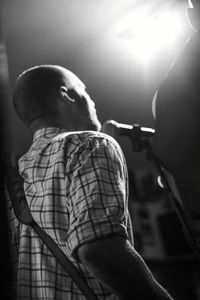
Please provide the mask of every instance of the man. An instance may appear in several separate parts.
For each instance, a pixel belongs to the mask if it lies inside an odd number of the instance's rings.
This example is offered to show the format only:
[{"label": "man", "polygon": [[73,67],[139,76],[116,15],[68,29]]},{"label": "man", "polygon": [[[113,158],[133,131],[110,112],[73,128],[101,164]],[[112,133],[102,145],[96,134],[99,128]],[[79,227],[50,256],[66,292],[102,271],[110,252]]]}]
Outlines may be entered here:
[{"label": "man", "polygon": [[[28,204],[35,220],[54,240],[65,254],[69,258],[84,277],[99,299],[155,299],[172,299],[168,294],[156,281],[142,259],[133,248],[131,234],[127,204],[128,197],[126,164],[120,148],[114,139],[100,132],[101,125],[97,117],[94,103],[86,92],[85,85],[71,72],[59,66],[43,65],[26,70],[18,79],[14,93],[14,106],[19,116],[34,134],[33,143],[28,151],[19,161],[19,171],[24,180],[24,188]],[[19,227],[15,224],[19,234],[18,285],[18,299],[85,299],[70,277],[65,272],[32,229],[26,225]]]},{"label": "man", "polygon": [[200,0],[193,0],[187,10],[188,19],[190,26],[193,30],[191,36],[186,43],[184,49],[171,68],[159,89],[154,99],[154,115],[156,115],[156,132],[153,145],[154,153],[161,162],[173,175],[185,206],[186,210],[190,215],[193,220],[200,219],[200,191],[199,187],[200,151],[200,117],[200,47]]}]

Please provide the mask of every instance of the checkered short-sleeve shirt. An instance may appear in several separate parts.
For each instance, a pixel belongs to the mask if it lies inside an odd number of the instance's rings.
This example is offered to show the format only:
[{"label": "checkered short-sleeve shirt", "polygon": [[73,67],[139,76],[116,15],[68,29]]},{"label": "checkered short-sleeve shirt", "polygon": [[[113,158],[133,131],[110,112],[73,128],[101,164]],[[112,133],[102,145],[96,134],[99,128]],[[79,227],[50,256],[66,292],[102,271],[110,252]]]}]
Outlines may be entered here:
[{"label": "checkered short-sleeve shirt", "polygon": [[[19,161],[20,172],[24,179],[24,188],[28,204],[35,220],[54,240],[86,279],[89,285],[97,295],[99,299],[119,299],[119,297],[113,294],[101,283],[81,264],[76,255],[77,248],[83,244],[113,235],[120,235],[131,240],[131,226],[127,206],[128,193],[127,184],[127,167],[121,149],[115,140],[103,133],[88,131],[67,133],[58,128],[45,128],[36,132],[31,148]],[[12,244],[17,250],[18,259],[17,264],[17,289],[18,299],[78,299],[85,299],[81,292],[52,255],[30,226],[22,224],[15,224],[15,230],[12,234],[11,239]],[[10,214],[11,223],[16,222]]]}]

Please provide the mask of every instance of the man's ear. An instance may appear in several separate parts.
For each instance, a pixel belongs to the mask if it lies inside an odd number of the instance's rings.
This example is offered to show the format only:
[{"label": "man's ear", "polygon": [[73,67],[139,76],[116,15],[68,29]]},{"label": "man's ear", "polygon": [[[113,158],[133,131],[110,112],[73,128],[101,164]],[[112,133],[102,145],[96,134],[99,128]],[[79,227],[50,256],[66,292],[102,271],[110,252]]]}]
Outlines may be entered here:
[{"label": "man's ear", "polygon": [[60,86],[59,90],[59,94],[63,99],[73,103],[75,102],[75,99],[71,98],[68,93],[69,90],[64,86]]}]

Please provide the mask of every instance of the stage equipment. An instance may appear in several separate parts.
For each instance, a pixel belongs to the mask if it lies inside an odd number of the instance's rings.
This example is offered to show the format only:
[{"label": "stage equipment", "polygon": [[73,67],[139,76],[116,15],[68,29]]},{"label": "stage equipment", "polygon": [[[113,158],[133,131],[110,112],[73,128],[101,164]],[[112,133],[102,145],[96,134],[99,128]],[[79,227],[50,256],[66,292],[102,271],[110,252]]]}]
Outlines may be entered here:
[{"label": "stage equipment", "polygon": [[179,191],[172,174],[166,169],[156,157],[153,152],[152,147],[152,141],[154,136],[155,130],[147,127],[143,127],[138,124],[133,124],[131,125],[127,124],[119,123],[113,120],[108,120],[102,125],[103,132],[106,132],[114,137],[117,135],[123,135],[127,136],[131,139],[134,152],[144,152],[147,159],[152,161],[159,174],[159,178],[160,186],[165,189],[177,215],[183,227],[184,232],[187,240],[194,251],[199,261],[200,259],[200,248],[192,224],[191,218],[187,211],[185,210]]}]

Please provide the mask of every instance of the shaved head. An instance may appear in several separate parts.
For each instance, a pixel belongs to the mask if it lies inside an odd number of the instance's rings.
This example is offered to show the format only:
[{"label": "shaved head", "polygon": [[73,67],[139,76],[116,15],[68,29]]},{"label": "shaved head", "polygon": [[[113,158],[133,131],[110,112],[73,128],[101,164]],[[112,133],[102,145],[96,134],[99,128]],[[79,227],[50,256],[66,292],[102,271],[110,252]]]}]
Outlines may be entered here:
[{"label": "shaved head", "polygon": [[59,127],[64,128],[69,131],[78,130],[100,130],[101,125],[96,114],[95,104],[94,103],[86,91],[86,88],[82,81],[72,72],[60,66],[52,65],[41,65],[29,69],[25,71],[18,77],[13,95],[13,105],[18,115],[27,126],[34,132],[40,128],[49,127]]},{"label": "shaved head", "polygon": [[81,87],[85,85],[80,81],[78,77],[68,70],[59,66],[49,65],[42,65],[29,69],[25,71],[19,76],[17,80],[16,85],[13,96],[13,101],[14,107],[17,113],[26,125],[28,125],[35,119],[42,115],[43,117],[52,115],[56,114],[57,107],[56,98],[59,92],[60,87],[63,85],[67,86],[69,89],[74,87],[72,86],[78,83]]}]

